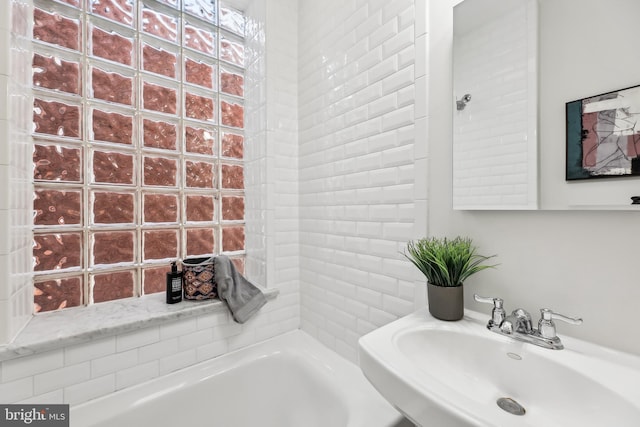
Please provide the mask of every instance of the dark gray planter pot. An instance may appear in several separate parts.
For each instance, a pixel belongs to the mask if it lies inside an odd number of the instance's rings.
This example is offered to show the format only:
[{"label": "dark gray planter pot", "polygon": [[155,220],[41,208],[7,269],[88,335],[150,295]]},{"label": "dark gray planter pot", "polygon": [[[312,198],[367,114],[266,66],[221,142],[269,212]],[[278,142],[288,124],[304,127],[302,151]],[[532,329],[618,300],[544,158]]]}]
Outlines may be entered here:
[{"label": "dark gray planter pot", "polygon": [[463,317],[464,313],[463,286],[453,287],[445,287],[437,286],[427,283],[428,291],[428,301],[429,311],[432,316],[441,320],[452,321],[459,320]]}]

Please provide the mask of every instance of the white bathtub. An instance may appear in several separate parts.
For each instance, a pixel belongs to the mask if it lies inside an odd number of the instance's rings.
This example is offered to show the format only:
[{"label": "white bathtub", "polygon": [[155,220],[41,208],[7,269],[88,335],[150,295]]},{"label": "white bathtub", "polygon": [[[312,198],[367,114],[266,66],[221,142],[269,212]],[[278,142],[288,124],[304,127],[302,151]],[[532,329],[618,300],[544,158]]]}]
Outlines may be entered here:
[{"label": "white bathtub", "polygon": [[302,331],[294,331],[258,344],[242,349],[147,382],[70,408],[70,422],[73,427],[103,426],[108,427],[148,426],[161,427],[166,426],[269,427],[396,427],[412,425],[402,418],[370,385],[357,367],[326,348]]}]

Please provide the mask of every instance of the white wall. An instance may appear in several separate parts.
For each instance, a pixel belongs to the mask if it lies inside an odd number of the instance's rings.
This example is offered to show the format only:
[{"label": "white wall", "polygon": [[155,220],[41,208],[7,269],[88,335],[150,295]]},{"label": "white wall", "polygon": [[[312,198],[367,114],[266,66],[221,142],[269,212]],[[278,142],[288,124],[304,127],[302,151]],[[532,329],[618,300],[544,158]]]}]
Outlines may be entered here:
[{"label": "white wall", "polygon": [[[448,2],[432,1],[429,18],[430,30],[430,99],[429,135],[431,158],[430,181],[440,183],[430,187],[429,228],[431,234],[458,234],[471,236],[484,254],[498,254],[498,268],[480,273],[467,282],[465,300],[468,308],[489,313],[489,307],[472,301],[472,293],[504,297],[507,310],[522,307],[538,318],[538,308],[547,307],[564,314],[584,317],[582,326],[558,325],[559,335],[571,335],[640,355],[640,340],[636,339],[632,329],[637,317],[640,288],[636,274],[637,258],[637,239],[640,234],[640,223],[637,212],[594,211],[456,212],[451,209],[451,181],[450,174],[452,126],[451,66],[452,7],[457,1]],[[572,13],[595,2],[540,0],[541,32],[545,31],[545,20],[549,14],[564,13],[554,18],[555,22],[572,20]],[[621,17],[625,14],[625,7],[636,6],[637,2],[619,0],[611,2],[596,2],[601,8],[600,17],[605,11]],[[543,142],[549,139],[564,141],[564,126],[540,123]],[[554,65],[547,63],[541,70],[545,73],[557,73],[571,79],[561,70],[568,64],[558,59]],[[584,81],[582,89],[587,94],[601,92],[603,83],[597,78],[590,83]],[[555,123],[564,121],[564,102],[544,114],[555,116]],[[549,172],[543,156],[543,178]],[[636,26],[627,27],[629,34],[637,30]],[[541,57],[544,57],[545,42],[541,43]],[[550,75],[541,75],[542,86]],[[608,74],[605,78],[616,80],[615,74]],[[608,35],[608,28],[596,28]],[[634,36],[628,39],[632,44],[638,38]],[[606,25],[618,25],[605,19]],[[629,81],[620,81],[623,88]],[[564,168],[562,162],[555,167]],[[587,27],[595,30],[595,24]]]},{"label": "white wall", "polygon": [[302,327],[325,344],[351,360],[356,360],[357,339],[367,332],[414,310],[416,301],[423,301],[424,282],[401,254],[408,240],[425,234],[427,172],[425,81],[426,12],[424,0],[369,0],[330,0],[321,2],[299,2],[299,158]]},{"label": "white wall", "polygon": [[614,178],[565,182],[565,103],[576,100],[640,84],[638,70],[640,66],[637,43],[640,38],[640,28],[637,24],[637,18],[640,14],[640,2],[633,0],[588,1],[570,0],[557,1],[539,0],[540,6],[540,171],[541,207],[546,208],[598,208],[633,209],[638,212],[638,206],[631,206],[630,196],[640,196],[640,183],[637,177],[620,179]]}]

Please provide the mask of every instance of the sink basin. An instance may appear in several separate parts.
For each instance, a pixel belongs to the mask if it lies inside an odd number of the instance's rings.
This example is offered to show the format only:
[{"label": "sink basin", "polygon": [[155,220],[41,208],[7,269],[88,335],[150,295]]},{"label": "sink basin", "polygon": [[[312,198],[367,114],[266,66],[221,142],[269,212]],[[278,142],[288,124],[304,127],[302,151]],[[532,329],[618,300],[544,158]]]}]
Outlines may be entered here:
[{"label": "sink basin", "polygon": [[[446,323],[433,318],[424,309],[378,329],[362,337],[359,342],[360,366],[366,377],[390,403],[418,425],[443,427],[464,426],[614,426],[619,427],[640,425],[640,358],[561,335],[565,350],[549,350],[501,336],[486,329],[487,315],[466,310],[464,320]],[[497,401],[506,402],[502,409]]]}]

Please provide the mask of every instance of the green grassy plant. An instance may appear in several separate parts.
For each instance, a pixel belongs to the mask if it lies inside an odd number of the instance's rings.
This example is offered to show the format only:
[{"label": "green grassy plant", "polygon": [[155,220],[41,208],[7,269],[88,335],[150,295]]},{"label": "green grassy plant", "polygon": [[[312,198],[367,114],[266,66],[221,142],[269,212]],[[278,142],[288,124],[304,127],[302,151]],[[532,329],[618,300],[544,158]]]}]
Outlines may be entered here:
[{"label": "green grassy plant", "polygon": [[485,261],[495,256],[485,256],[477,254],[470,238],[457,237],[453,239],[430,237],[408,242],[405,255],[426,277],[430,284],[445,287],[454,287],[461,286],[468,277],[484,269],[495,267],[495,265],[483,265]]}]

